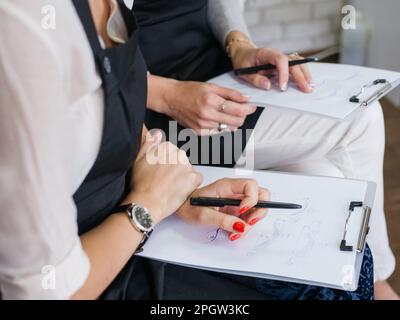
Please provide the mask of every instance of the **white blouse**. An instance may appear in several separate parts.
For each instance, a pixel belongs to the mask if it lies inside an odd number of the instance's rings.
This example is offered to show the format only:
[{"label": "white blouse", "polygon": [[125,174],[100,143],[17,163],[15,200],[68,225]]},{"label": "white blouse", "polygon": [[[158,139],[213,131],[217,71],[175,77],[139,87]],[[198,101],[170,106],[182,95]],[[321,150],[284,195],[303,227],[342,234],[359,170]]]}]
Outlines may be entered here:
[{"label": "white blouse", "polygon": [[[89,271],[89,261],[81,246],[77,230],[76,209],[72,196],[83,181],[96,159],[101,141],[103,121],[104,101],[100,78],[97,72],[91,49],[82,26],[71,1],[59,0],[1,0],[0,5],[0,37],[2,41],[0,48],[0,195],[1,212],[0,235],[0,289],[3,299],[56,298],[68,298],[83,285]],[[108,31],[111,38],[123,42],[127,30],[118,29],[122,17],[114,0],[109,0],[114,10],[108,24]],[[50,4],[54,6],[56,14],[56,30],[47,30],[42,27],[42,8]]]},{"label": "white blouse", "polygon": [[[72,196],[81,184],[94,163],[100,147],[103,123],[104,100],[101,82],[86,35],[71,1],[59,0],[0,0],[0,7],[0,218],[0,291],[3,299],[67,299],[82,286],[89,272],[90,263],[82,248],[77,229],[76,208]],[[119,9],[114,0],[109,0],[113,10],[107,26],[109,37],[119,43],[124,42],[127,36]],[[223,18],[224,23],[212,21],[213,28],[224,35],[229,28],[235,29],[238,19],[234,16]],[[56,11],[56,29],[45,29],[46,11],[41,11],[50,5]],[[226,4],[227,0],[211,0],[217,2]],[[215,10],[221,10],[222,5]]]}]

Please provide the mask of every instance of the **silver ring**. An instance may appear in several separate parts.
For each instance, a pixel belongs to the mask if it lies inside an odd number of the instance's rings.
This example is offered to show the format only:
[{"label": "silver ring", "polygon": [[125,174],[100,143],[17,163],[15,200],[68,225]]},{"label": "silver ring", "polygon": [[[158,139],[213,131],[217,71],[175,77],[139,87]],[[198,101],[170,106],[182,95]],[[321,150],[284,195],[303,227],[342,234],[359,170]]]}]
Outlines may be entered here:
[{"label": "silver ring", "polygon": [[228,125],[221,123],[219,123],[218,127],[218,131],[220,131],[220,132],[225,130],[228,129]]},{"label": "silver ring", "polygon": [[219,106],[220,112],[224,112],[226,105],[226,101],[225,101]]},{"label": "silver ring", "polygon": [[296,59],[294,58],[298,59],[302,57],[297,53],[299,52],[295,52],[290,54],[287,56],[290,58]]}]

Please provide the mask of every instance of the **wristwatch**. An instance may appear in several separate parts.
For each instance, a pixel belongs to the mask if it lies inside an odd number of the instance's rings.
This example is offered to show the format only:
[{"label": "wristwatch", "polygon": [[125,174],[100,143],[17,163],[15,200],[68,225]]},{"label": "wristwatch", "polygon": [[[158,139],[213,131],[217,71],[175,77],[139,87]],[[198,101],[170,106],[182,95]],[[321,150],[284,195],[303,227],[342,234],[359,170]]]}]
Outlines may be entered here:
[{"label": "wristwatch", "polygon": [[135,229],[143,234],[143,238],[136,250],[135,253],[139,253],[143,251],[143,247],[147,241],[153,231],[153,221],[149,212],[146,208],[138,204],[132,203],[131,204],[123,205],[116,208],[113,213],[125,212],[128,216],[132,224]]}]

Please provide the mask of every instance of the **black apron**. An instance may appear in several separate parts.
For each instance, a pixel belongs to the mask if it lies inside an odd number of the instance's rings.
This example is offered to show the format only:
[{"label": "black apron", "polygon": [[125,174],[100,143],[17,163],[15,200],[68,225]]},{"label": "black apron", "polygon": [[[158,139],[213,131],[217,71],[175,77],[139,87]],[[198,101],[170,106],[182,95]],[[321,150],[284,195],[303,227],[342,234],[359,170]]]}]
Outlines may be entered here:
[{"label": "black apron", "polygon": [[[98,157],[84,181],[73,196],[77,207],[79,234],[85,233],[100,224],[126,196],[129,191],[130,169],[140,147],[142,127],[144,121],[147,92],[147,80],[146,67],[138,43],[138,35],[136,29],[136,21],[131,11],[119,0],[119,4],[128,27],[129,39],[127,43],[110,49],[101,49],[87,0],[72,0],[75,6],[88,38],[102,79],[106,102],[102,140]],[[138,257],[132,257],[123,269],[101,296],[102,299],[148,299],[233,297],[240,298],[253,298],[261,295],[248,287],[246,278],[238,277],[226,278],[221,274],[180,267]],[[207,285],[207,281],[211,281],[212,285]]]},{"label": "black apron", "polygon": [[[139,25],[139,39],[141,48],[149,70],[152,74],[180,80],[204,81],[231,70],[232,65],[224,50],[212,33],[208,19],[208,0],[135,0],[133,9]],[[233,167],[243,151],[249,136],[244,129],[254,129],[263,108],[258,108],[256,112],[247,117],[240,131],[235,134],[226,132],[221,135],[229,141],[229,134],[235,142],[235,148],[226,148],[225,139],[220,139],[221,144],[217,145],[213,144],[211,137],[199,137],[198,143],[199,147],[198,157],[188,154],[193,164],[209,165],[206,161],[212,157],[201,157],[201,145],[209,145],[210,154],[217,152],[221,155],[222,163],[213,165],[228,167]],[[146,125],[149,129],[160,128],[167,134],[167,138],[181,147],[187,143],[188,139],[180,141],[168,134],[169,122],[173,119],[163,114],[148,110],[146,118]],[[233,149],[231,155],[225,155],[225,151]],[[178,132],[184,128],[178,125]]]},{"label": "black apron", "polygon": [[[78,225],[80,234],[84,233],[100,224],[126,196],[129,190],[130,171],[141,144],[142,127],[145,119],[147,96],[147,69],[138,45],[137,27],[135,18],[131,11],[119,0],[119,4],[128,29],[129,39],[126,44],[119,45],[115,48],[105,49],[101,48],[87,0],[72,0],[83,25],[92,49],[103,84],[105,100],[105,109],[102,139],[99,153],[93,166],[82,184],[73,196],[78,212]],[[124,297],[124,289],[133,271],[134,264],[131,260],[103,295],[103,298],[120,299]]]}]

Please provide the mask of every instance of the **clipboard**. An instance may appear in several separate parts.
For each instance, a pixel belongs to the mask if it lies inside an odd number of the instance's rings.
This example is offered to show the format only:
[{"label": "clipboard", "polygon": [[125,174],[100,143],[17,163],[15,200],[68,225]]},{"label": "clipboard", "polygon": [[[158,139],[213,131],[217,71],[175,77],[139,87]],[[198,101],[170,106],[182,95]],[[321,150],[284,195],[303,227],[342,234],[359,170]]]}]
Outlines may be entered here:
[{"label": "clipboard", "polygon": [[[349,102],[355,103],[359,103],[360,105],[361,106],[366,107],[378,100],[386,94],[392,89],[392,83],[389,81],[385,79],[377,79],[368,84],[362,86],[360,91],[356,94],[350,97]],[[379,88],[364,98],[364,99],[360,100],[360,96],[368,89],[374,86],[381,85],[379,84],[383,84],[383,86]]]},{"label": "clipboard", "polygon": [[250,102],[260,107],[289,109],[300,112],[315,114],[321,116],[342,120],[347,120],[357,112],[361,112],[364,109],[373,106],[373,103],[385,96],[400,84],[400,72],[349,65],[317,62],[307,64],[313,78],[312,80],[313,92],[308,94],[302,92],[297,88],[296,84],[290,81],[287,91],[283,92],[278,88],[277,79],[276,75],[270,79],[274,84],[270,90],[265,90],[256,88],[233,74],[233,72],[223,74],[208,81],[210,83],[237,90],[243,94],[250,96]]},{"label": "clipboard", "polygon": [[204,175],[203,186],[225,177],[257,179],[259,184],[270,189],[272,201],[287,201],[302,204],[303,208],[299,212],[270,209],[266,218],[261,221],[242,239],[232,242],[224,231],[211,227],[186,224],[174,215],[171,216],[158,225],[139,256],[184,266],[218,272],[321,286],[350,291],[357,289],[369,227],[369,218],[372,212],[376,186],[373,182],[347,179],[273,172],[199,166],[195,168]]}]

